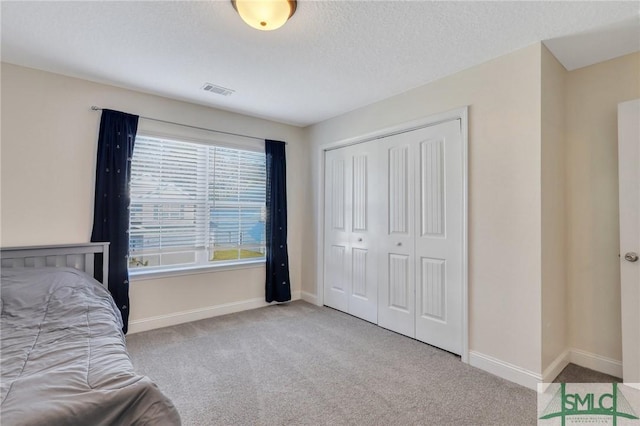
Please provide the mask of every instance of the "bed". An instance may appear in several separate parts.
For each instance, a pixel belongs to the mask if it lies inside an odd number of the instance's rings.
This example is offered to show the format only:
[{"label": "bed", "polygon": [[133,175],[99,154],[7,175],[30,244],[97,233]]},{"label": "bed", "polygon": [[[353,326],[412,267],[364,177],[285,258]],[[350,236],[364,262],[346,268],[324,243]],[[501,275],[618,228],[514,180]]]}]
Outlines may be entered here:
[{"label": "bed", "polygon": [[108,244],[92,243],[76,245],[1,249],[1,345],[0,420],[6,425],[180,425],[180,417],[173,404],[149,378],[135,373],[127,352],[120,314],[104,283],[99,283],[94,276],[109,276],[106,272]]}]

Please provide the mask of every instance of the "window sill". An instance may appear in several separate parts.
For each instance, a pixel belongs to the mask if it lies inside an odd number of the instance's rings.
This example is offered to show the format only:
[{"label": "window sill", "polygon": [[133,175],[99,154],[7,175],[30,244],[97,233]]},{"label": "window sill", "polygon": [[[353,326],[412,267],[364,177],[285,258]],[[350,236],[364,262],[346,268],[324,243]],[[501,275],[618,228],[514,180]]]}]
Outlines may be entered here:
[{"label": "window sill", "polygon": [[265,259],[228,263],[221,263],[214,265],[202,265],[187,267],[150,270],[139,269],[137,270],[129,270],[130,281],[138,281],[170,277],[211,273],[235,270],[239,270],[253,268],[260,268],[265,266]]}]

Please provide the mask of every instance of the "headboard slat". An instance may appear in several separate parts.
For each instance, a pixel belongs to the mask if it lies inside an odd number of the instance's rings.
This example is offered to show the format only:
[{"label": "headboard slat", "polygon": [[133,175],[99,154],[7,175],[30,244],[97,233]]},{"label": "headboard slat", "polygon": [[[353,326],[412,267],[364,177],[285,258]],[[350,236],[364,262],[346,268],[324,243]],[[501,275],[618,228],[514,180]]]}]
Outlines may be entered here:
[{"label": "headboard slat", "polygon": [[101,265],[103,270],[103,285],[108,288],[107,280],[108,274],[108,257],[109,243],[88,243],[81,244],[50,246],[38,246],[22,247],[0,248],[0,263],[3,268],[29,268],[49,266],[52,267],[62,267],[66,266],[81,270],[94,277],[96,265],[95,254],[103,254],[103,264]]},{"label": "headboard slat", "polygon": [[95,255],[93,254],[85,254],[84,259],[84,269],[86,273],[92,276],[94,276],[94,265]]}]

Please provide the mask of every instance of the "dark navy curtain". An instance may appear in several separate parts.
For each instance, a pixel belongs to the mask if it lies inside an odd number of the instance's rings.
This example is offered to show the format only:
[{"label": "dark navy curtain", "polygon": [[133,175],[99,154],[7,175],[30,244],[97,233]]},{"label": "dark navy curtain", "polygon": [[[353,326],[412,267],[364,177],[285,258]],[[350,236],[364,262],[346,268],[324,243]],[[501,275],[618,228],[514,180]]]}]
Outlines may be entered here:
[{"label": "dark navy curtain", "polygon": [[130,197],[129,190],[131,163],[138,123],[138,116],[105,109],[102,113],[99,133],[96,172],[96,181],[93,230],[92,231],[91,242],[110,242],[108,287],[121,313],[123,322],[123,332],[126,333],[128,328],[129,304],[128,250],[129,242],[129,213]]},{"label": "dark navy curtain", "polygon": [[286,172],[285,143],[271,140],[265,140],[266,165],[266,209],[267,213],[266,224],[266,302],[285,302],[291,300],[291,296],[287,242],[287,210],[286,187]]}]

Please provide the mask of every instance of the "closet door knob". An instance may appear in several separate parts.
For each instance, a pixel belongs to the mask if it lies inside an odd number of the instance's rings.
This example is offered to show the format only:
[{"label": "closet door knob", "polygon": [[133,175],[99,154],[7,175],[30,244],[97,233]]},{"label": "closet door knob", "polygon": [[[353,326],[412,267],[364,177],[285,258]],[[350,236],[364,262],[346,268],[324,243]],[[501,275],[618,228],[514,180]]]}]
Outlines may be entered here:
[{"label": "closet door knob", "polygon": [[626,261],[633,262],[639,261],[638,260],[639,258],[637,254],[633,252],[627,252],[624,257]]},{"label": "closet door knob", "polygon": [[364,240],[362,238],[358,238],[358,242],[362,242]]},{"label": "closet door knob", "polygon": [[398,242],[397,245],[398,246],[402,246],[402,242]]}]

